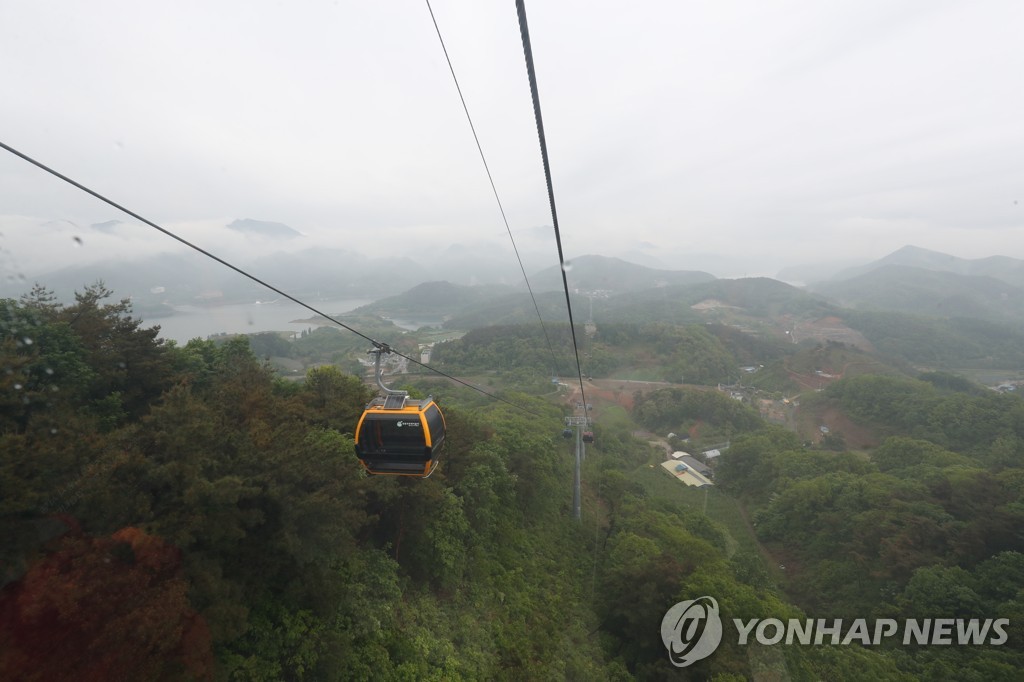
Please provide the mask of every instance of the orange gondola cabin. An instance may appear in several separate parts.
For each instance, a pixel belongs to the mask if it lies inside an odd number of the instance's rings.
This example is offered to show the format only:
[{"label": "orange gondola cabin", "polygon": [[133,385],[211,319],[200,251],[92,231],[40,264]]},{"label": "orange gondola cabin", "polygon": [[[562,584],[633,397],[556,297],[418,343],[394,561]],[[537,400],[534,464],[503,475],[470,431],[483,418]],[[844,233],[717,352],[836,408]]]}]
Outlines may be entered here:
[{"label": "orange gondola cabin", "polygon": [[376,398],[367,405],[358,423],[355,435],[355,452],[366,470],[371,474],[400,475],[422,477],[428,477],[437,466],[438,458],[445,439],[445,423],[443,415],[431,396],[424,400],[414,400],[403,394],[391,394]]}]

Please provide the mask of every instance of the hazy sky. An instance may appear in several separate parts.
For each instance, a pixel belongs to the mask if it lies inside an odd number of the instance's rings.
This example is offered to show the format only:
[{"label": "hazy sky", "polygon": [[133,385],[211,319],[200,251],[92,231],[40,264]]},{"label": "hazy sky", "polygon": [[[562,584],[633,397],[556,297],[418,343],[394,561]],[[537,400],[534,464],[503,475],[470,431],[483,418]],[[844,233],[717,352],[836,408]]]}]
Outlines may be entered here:
[{"label": "hazy sky", "polygon": [[[566,255],[594,253],[730,276],[776,273],[783,266],[820,261],[868,261],[909,243],[973,259],[995,254],[1024,257],[1024,3],[1016,1],[670,1],[532,0],[527,5]],[[376,255],[389,252],[426,254],[453,244],[509,243],[424,1],[396,0],[377,2],[6,0],[0,8],[0,139],[233,260],[270,247],[221,227],[237,217],[282,222],[305,234],[291,248],[340,246]],[[532,270],[557,262],[514,1],[434,0],[433,5],[513,230]],[[173,242],[140,226],[125,225],[106,235],[87,226],[123,216],[0,150],[0,270],[172,248]]]}]

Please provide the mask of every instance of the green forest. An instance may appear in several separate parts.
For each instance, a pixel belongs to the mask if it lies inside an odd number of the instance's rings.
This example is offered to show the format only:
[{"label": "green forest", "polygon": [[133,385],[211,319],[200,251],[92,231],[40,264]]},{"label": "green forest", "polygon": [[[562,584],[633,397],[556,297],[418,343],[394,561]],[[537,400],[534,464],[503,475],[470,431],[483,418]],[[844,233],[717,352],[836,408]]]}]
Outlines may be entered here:
[{"label": "green forest", "polygon": [[[416,395],[433,394],[445,415],[448,436],[439,469],[427,480],[366,475],[355,456],[351,432],[373,391],[341,356],[296,378],[281,377],[265,357],[308,353],[316,332],[283,347],[278,339],[237,336],[168,344],[100,283],[62,305],[42,286],[0,305],[0,679],[23,680],[718,680],[1013,680],[1024,665],[1024,402],[941,372],[911,377],[864,375],[837,380],[818,398],[886,437],[870,452],[821,447],[761,420],[755,408],[710,389],[674,388],[638,395],[628,408],[603,404],[584,463],[583,519],[572,517],[573,444],[560,435],[571,405],[514,381],[519,374],[539,374],[549,389],[543,334],[535,327],[488,327],[436,347],[435,359],[447,372],[492,376],[497,399],[421,374],[408,375],[404,388]],[[978,647],[742,646],[727,636],[715,654],[684,669],[671,665],[658,630],[668,607],[699,595],[715,595],[724,618],[1010,618],[1008,643]],[[745,341],[726,328],[645,324],[608,326],[584,342],[584,374],[611,377],[626,367],[657,368],[665,380],[710,386],[736,377],[739,364],[781,357],[779,344]],[[664,453],[633,432],[684,432],[698,422],[730,438],[711,491],[689,491],[659,470]],[[564,349],[567,326],[549,339]]]},{"label": "green forest", "polygon": [[[708,328],[703,325],[674,326],[662,323],[628,324],[603,324],[592,337],[581,326],[574,331],[581,352],[580,368],[585,376],[605,378],[617,376],[625,371],[638,369],[650,379],[712,385],[737,379],[738,374],[737,357],[750,356],[752,348],[765,349],[765,356],[771,356],[772,345],[747,337],[741,340],[727,328],[719,326]],[[438,344],[433,358],[438,364],[454,366],[460,370],[524,376],[549,373],[555,376],[574,376],[576,372],[571,333],[568,326],[494,325],[470,330],[459,342]]]}]

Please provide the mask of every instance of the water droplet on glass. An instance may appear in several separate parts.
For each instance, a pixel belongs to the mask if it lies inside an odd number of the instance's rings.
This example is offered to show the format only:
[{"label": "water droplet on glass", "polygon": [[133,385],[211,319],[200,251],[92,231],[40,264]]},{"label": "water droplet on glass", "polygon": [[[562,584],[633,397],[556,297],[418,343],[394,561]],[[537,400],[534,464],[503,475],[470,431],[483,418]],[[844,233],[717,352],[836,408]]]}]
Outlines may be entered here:
[{"label": "water droplet on glass", "polygon": [[44,370],[47,375],[53,375],[54,373],[53,369],[48,367]]},{"label": "water droplet on glass", "polygon": [[83,245],[83,241],[80,237],[76,235],[77,236],[73,236],[73,240],[76,242],[77,246],[81,246]]},{"label": "water droplet on glass", "polygon": [[115,150],[120,151],[122,151],[125,147],[124,143],[120,140],[115,140],[114,145]]},{"label": "water droplet on glass", "polygon": [[22,384],[18,383],[14,383],[13,388],[16,390],[21,390],[22,388]]},{"label": "water droplet on glass", "polygon": [[118,367],[122,369],[126,369],[127,365],[123,362],[119,362],[118,365]]},{"label": "water droplet on glass", "polygon": [[52,435],[56,435],[58,433],[58,429],[56,428],[51,428],[50,430],[50,434]]},{"label": "water droplet on glass", "polygon": [[565,261],[562,265],[562,269],[564,272],[568,272],[572,269],[572,265],[570,261]]},{"label": "water droplet on glass", "polygon": [[51,392],[55,392],[59,391],[59,387],[56,385],[51,385],[50,388]]},{"label": "water droplet on glass", "polygon": [[28,346],[33,344],[33,340],[32,339],[28,337],[24,337],[22,341],[24,345]]}]

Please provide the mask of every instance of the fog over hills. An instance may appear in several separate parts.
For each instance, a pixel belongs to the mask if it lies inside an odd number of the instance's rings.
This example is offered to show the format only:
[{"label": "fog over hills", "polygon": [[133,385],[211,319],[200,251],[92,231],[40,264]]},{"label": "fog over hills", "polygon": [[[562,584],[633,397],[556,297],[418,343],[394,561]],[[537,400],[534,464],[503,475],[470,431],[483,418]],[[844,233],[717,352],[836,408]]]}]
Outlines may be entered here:
[{"label": "fog over hills", "polygon": [[[170,306],[203,302],[213,304],[272,299],[276,294],[253,281],[199,254],[187,253],[163,253],[130,260],[108,260],[86,265],[68,267],[23,279],[5,279],[0,285],[0,296],[17,297],[29,289],[35,281],[53,290],[61,300],[70,301],[74,291],[101,279],[118,296],[132,298],[135,305],[152,315],[155,306],[165,304]],[[269,256],[233,263],[266,282],[297,297],[320,298],[365,298],[396,293],[414,286],[428,278],[427,272],[412,260],[404,258],[367,258],[355,252],[343,250],[309,249],[294,253],[282,252]]]},{"label": "fog over hills", "polygon": [[905,266],[927,270],[974,276],[987,276],[1002,280],[1019,287],[1024,287],[1024,260],[998,255],[975,259],[967,259],[911,245],[907,245],[877,260],[861,264],[829,262],[814,263],[787,267],[779,271],[776,278],[784,281],[805,283],[814,288],[815,284],[832,281],[848,280],[889,265]]},{"label": "fog over hills", "polygon": [[398,295],[381,299],[352,311],[357,314],[367,313],[389,318],[397,317],[418,320],[438,320],[478,305],[493,306],[496,300],[511,296],[518,298],[527,296],[505,285],[487,285],[469,286],[456,284],[446,281],[423,282]]},{"label": "fog over hills", "polygon": [[[622,319],[661,312],[679,320],[692,318],[690,307],[706,299],[768,315],[798,309],[810,313],[826,298],[837,306],[866,310],[906,312],[921,315],[983,319],[1019,328],[1024,325],[1024,261],[1002,256],[970,260],[907,245],[877,261],[830,272],[825,264],[789,269],[779,274],[802,275],[817,272],[821,281],[801,290],[771,279],[719,279],[707,271],[658,268],[603,255],[584,255],[570,259],[565,275],[571,292],[597,298],[596,310]],[[536,316],[533,302],[529,300],[519,262],[501,240],[451,243],[405,255],[397,243],[391,255],[369,257],[354,243],[351,248],[304,247],[304,234],[282,223],[244,218],[208,226],[202,234],[205,243],[228,238],[227,244],[261,247],[264,254],[229,261],[267,282],[297,297],[314,300],[364,298],[380,302],[364,311],[381,315],[430,319],[467,315],[478,324]],[[94,252],[108,250],[112,256],[100,261],[42,271],[30,277],[9,276],[0,281],[0,296],[17,297],[37,281],[54,290],[62,300],[69,301],[74,291],[101,279],[119,296],[131,297],[139,315],[153,318],[174,313],[174,306],[200,303],[209,305],[266,300],[276,294],[194,251],[159,252],[126,259],[105,246],[137,239],[134,225],[115,220],[92,225],[86,240]],[[558,315],[559,299],[541,295],[562,290],[562,270],[556,265],[537,267],[553,257],[524,249],[521,255],[532,289],[550,315]]]},{"label": "fog over hills", "polygon": [[[877,261],[831,274],[835,277],[803,289],[771,278],[717,278],[707,271],[658,268],[594,254],[572,258],[566,272],[575,322],[653,324],[716,324],[739,333],[783,343],[795,340],[870,345],[912,362],[982,366],[1015,366],[1024,318],[1024,288],[1007,281],[1019,276],[1022,261],[999,256],[969,260],[908,246]],[[538,310],[545,323],[564,325],[567,319],[560,267],[536,265],[550,260],[533,251],[523,253],[534,297],[527,291],[518,263],[499,241],[446,244],[405,257],[397,246],[390,255],[370,257],[356,243],[350,248],[310,248],[305,237],[285,225],[247,219],[210,224],[200,238],[223,247],[264,245],[264,253],[230,261],[269,283],[315,306],[322,301],[373,300],[354,313],[398,321],[403,325],[427,325],[462,330],[501,324],[537,324]],[[131,297],[136,317],[172,328],[172,319],[208,318],[188,334],[214,334],[229,328],[228,304],[272,303],[278,295],[200,254],[186,251],[152,253],[132,258],[116,257],[119,242],[134,243],[136,226],[112,220],[82,232],[67,228],[65,236],[84,234],[83,250],[110,250],[111,259],[50,270],[29,278],[6,277],[0,280],[0,297],[18,297],[38,281],[69,302],[73,292],[101,278],[117,297]],[[253,320],[270,319],[262,308],[245,312]],[[279,329],[280,320],[262,325],[251,331]]]},{"label": "fog over hills", "polygon": [[[152,313],[164,305],[265,300],[277,295],[217,262],[139,224],[115,220],[87,225],[22,218],[7,225],[0,248],[0,297],[18,297],[37,282],[53,290],[61,300],[71,301],[73,292],[101,279],[118,295],[131,297],[136,305]],[[415,249],[395,241],[382,251],[372,234],[350,246],[328,246],[283,223],[248,218],[168,226],[173,233],[274,286],[299,297],[328,298],[379,298],[397,294],[426,281],[443,279],[462,285],[492,284],[523,285],[522,270],[505,245],[487,242],[437,244],[437,249]],[[530,262],[540,264],[552,261],[533,252]],[[45,243],[38,236],[47,233]]]},{"label": "fog over hills", "polygon": [[[943,318],[965,318],[986,320],[1018,328],[1024,327],[1024,261],[1000,255],[977,259],[966,259],[914,246],[908,245],[876,261],[830,273],[819,269],[820,279],[808,286],[808,290],[827,297],[839,306],[864,310],[899,312]],[[797,273],[800,269],[788,269],[787,274]]]},{"label": "fog over hills", "polygon": [[[356,242],[344,247],[312,246],[302,233],[282,223],[245,218],[193,226],[176,230],[182,237],[276,287],[299,297],[333,298],[381,298],[396,295],[422,283],[441,280],[464,286],[499,284],[525,289],[523,267],[537,291],[562,290],[562,278],[553,253],[519,248],[522,267],[507,243],[486,240],[436,244],[436,248],[412,249],[406,244],[393,241],[383,255],[367,256],[368,246],[380,247],[368,233],[370,243]],[[138,307],[209,302],[243,302],[275,296],[243,276],[140,225],[114,220],[87,226],[58,225],[62,233],[50,242],[51,252],[28,258],[41,225],[28,219],[16,230],[3,236],[13,246],[4,254],[6,275],[0,282],[0,296],[19,297],[36,281],[55,291],[60,299],[70,301],[74,291],[101,279],[119,295],[132,297]],[[605,256],[583,256],[574,260],[569,286],[583,290],[634,290],[664,285],[714,280],[710,273],[652,268]]]},{"label": "fog over hills", "polygon": [[[694,284],[716,280],[715,276],[701,271],[657,269],[639,265],[617,258],[595,255],[587,255],[567,261],[566,268],[567,279],[570,289],[582,291],[595,291],[600,290],[622,293],[682,284]],[[563,286],[560,268],[555,266],[531,275],[531,284],[535,290],[561,290]]]},{"label": "fog over hills", "polygon": [[[447,281],[423,283],[398,295],[379,300],[358,310],[390,317],[409,317],[417,319],[459,316],[453,323],[475,326],[503,323],[521,323],[536,320],[538,308],[545,319],[566,319],[561,268],[551,267],[529,275],[530,287],[536,299],[536,307],[521,279],[515,287],[495,283],[485,286],[468,286]],[[587,254],[568,263],[566,274],[575,308],[589,301],[583,296],[592,296],[602,301],[629,294],[645,305],[661,301],[668,295],[675,299],[679,297],[681,289],[717,281],[714,276],[705,272],[664,270],[637,265],[621,259]],[[603,302],[596,306],[605,311],[614,307],[611,303]]]},{"label": "fog over hills", "polygon": [[841,280],[851,279],[866,273],[889,265],[904,266],[933,271],[954,273],[960,275],[991,277],[1002,280],[1019,287],[1024,287],[1024,260],[997,255],[978,259],[966,259],[914,246],[908,245],[872,263],[844,270],[835,275],[832,279]]},{"label": "fog over hills", "polygon": [[842,306],[861,309],[893,311],[938,317],[961,317],[982,319],[1024,327],[1024,290],[1005,281],[991,276],[968,275],[896,264],[884,264],[847,279],[815,285],[813,290],[832,299]]}]

